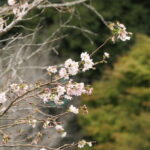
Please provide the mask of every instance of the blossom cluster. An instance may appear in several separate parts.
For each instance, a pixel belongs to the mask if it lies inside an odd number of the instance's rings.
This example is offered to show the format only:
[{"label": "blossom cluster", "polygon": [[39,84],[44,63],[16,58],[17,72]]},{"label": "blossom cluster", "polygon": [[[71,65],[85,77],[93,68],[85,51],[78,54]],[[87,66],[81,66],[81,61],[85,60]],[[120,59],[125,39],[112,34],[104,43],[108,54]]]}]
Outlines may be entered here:
[{"label": "blossom cluster", "polygon": [[90,147],[92,147],[92,142],[88,142],[84,140],[82,140],[78,142],[78,148],[80,148],[80,149],[85,147],[87,145]]},{"label": "blossom cluster", "polygon": [[92,60],[87,52],[85,52],[81,54],[81,59],[83,63],[83,67],[82,71],[84,72],[92,68],[93,68],[94,62],[93,64],[93,60]]},{"label": "blossom cluster", "polygon": [[19,84],[14,83],[10,85],[10,90],[14,93],[19,96],[25,93],[31,88],[27,83],[23,83]]},{"label": "blossom cluster", "polygon": [[18,18],[23,18],[21,17],[25,15],[23,14],[25,14],[27,9],[29,6],[28,2],[27,1],[27,0],[23,2],[19,3],[19,5],[16,5],[17,1],[16,3],[16,0],[8,0],[8,4],[9,6],[13,6],[13,11],[14,15]]},{"label": "blossom cluster", "polygon": [[112,40],[114,43],[118,40],[124,41],[132,39],[131,38],[132,33],[131,32],[127,32],[126,29],[125,25],[118,22],[114,23],[109,24],[110,30],[112,31],[113,37],[112,35]]},{"label": "blossom cluster", "polygon": [[[81,57],[81,61],[79,62],[77,62],[71,59],[67,59],[64,64],[63,64],[61,68],[59,68],[56,66],[49,66],[47,69],[47,70],[50,75],[53,74],[58,73],[61,78],[69,79],[69,76],[73,76],[80,72],[81,71],[85,72],[86,71],[93,68],[94,64],[93,60],[91,59],[89,54],[87,52],[83,52],[80,57]],[[82,65],[79,64],[84,64]]]},{"label": "blossom cluster", "polygon": [[[69,77],[74,76],[78,73],[83,71],[83,72],[93,68],[94,63],[87,52],[85,52],[81,54],[81,62],[77,62],[71,59],[66,60],[64,64],[60,67],[56,66],[49,66],[47,69],[47,71],[49,75],[55,77],[53,78],[58,77],[58,78],[60,82],[58,86],[53,87],[53,90],[46,88],[43,93],[38,96],[44,101],[42,102],[46,103],[49,101],[51,101],[58,105],[64,104],[63,103],[63,99],[67,99],[70,100],[74,97],[72,96],[80,96],[83,94],[91,94],[93,89],[81,82],[82,83],[79,83],[75,82]],[[61,82],[62,78],[65,81]]]}]

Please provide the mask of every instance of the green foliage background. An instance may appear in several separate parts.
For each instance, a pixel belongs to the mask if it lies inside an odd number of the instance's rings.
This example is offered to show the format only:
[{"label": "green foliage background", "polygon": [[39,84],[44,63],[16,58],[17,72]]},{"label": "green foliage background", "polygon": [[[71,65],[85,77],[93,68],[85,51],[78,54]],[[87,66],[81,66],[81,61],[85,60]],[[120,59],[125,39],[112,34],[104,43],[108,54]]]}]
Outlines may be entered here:
[{"label": "green foliage background", "polygon": [[93,83],[94,88],[94,92],[91,96],[87,96],[83,97],[84,102],[89,106],[90,110],[89,115],[80,117],[79,121],[83,128],[85,135],[92,136],[96,140],[98,144],[96,147],[97,150],[128,150],[126,149],[135,150],[146,150],[150,149],[150,119],[149,121],[150,113],[150,58],[150,38],[146,36],[142,35],[137,35],[136,42],[131,48],[131,51],[124,56],[120,57],[114,65],[113,71],[108,69],[104,72],[103,77],[100,81]]},{"label": "green foliage background", "polygon": [[[99,79],[93,83],[94,88],[94,92],[92,96],[82,97],[83,103],[86,103],[89,108],[89,115],[79,117],[79,123],[81,126],[84,136],[90,140],[96,140],[97,143],[95,147],[96,150],[150,150],[150,143],[149,145],[150,138],[150,123],[149,119],[150,115],[150,50],[150,38],[146,36],[137,33],[142,33],[150,35],[149,29],[150,25],[149,18],[150,11],[149,9],[150,5],[150,1],[127,0],[125,1],[116,0],[116,1],[107,0],[105,1],[95,1],[93,4],[98,11],[102,13],[102,14],[106,20],[118,20],[122,22],[127,26],[128,30],[134,33],[134,35],[138,34],[135,41],[135,35],[132,42],[122,43],[117,43],[117,45],[110,45],[106,48],[112,47],[110,53],[112,58],[109,60],[109,64],[113,67],[109,68],[101,68],[101,72],[102,76],[98,73]],[[99,32],[104,38],[106,34],[106,30],[103,30],[102,24],[99,28]]]}]

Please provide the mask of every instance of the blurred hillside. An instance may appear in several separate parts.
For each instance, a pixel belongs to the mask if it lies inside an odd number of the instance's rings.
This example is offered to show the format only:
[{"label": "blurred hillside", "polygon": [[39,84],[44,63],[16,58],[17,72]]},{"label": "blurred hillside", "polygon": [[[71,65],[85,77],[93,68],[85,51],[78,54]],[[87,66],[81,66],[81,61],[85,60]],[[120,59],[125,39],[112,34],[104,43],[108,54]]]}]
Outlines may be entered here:
[{"label": "blurred hillside", "polygon": [[114,65],[114,69],[112,70],[107,69],[104,73],[101,81],[98,81],[93,84],[94,88],[94,92],[91,96],[83,97],[83,101],[87,104],[90,109],[90,113],[86,116],[81,116],[79,119],[80,124],[83,128],[84,132],[84,135],[89,136],[94,140],[96,140],[98,144],[96,147],[96,150],[150,150],[150,144],[149,142],[150,138],[150,119],[149,121],[150,113],[150,51],[150,38],[144,35],[137,34],[136,39],[136,43],[131,47],[131,51],[124,56],[120,57]]}]

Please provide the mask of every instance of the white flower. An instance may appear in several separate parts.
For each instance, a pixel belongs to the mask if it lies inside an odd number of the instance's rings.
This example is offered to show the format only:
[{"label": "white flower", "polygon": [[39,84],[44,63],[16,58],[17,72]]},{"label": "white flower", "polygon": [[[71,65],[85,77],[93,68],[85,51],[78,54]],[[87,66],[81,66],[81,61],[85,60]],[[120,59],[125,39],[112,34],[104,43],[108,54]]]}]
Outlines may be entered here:
[{"label": "white flower", "polygon": [[93,66],[94,64],[92,59],[88,59],[90,60],[85,61],[84,66],[82,71],[84,72],[92,68],[93,68]]},{"label": "white flower", "polygon": [[50,73],[56,73],[57,71],[57,67],[55,66],[49,66],[47,69],[48,73],[52,74]]},{"label": "white flower", "polygon": [[79,66],[78,62],[73,61],[72,59],[69,59],[65,61],[65,66],[68,70],[68,74],[72,75],[76,75],[77,74],[79,70]]},{"label": "white flower", "polygon": [[68,132],[62,132],[61,136],[62,138],[66,137],[67,133]]},{"label": "white flower", "polygon": [[123,41],[130,40],[131,38],[128,34],[128,32],[124,31],[122,31],[118,36],[117,38]]},{"label": "white flower", "polygon": [[59,85],[57,88],[57,92],[59,96],[64,95],[65,91],[66,93],[65,87]]},{"label": "white flower", "polygon": [[29,124],[34,128],[36,127],[37,120],[33,119],[31,120],[29,120]]},{"label": "white flower", "polygon": [[63,126],[57,124],[55,127],[55,128],[58,133],[61,133],[61,137],[65,137],[67,135],[67,131],[66,133],[63,127]]},{"label": "white flower", "polygon": [[78,142],[78,148],[84,148],[86,144],[87,145],[89,145],[87,146],[92,147],[92,142],[87,142],[84,140],[82,140]]},{"label": "white flower", "polygon": [[64,132],[64,130],[63,126],[57,124],[55,127],[55,128],[57,131],[58,132]]},{"label": "white flower", "polygon": [[83,72],[88,70],[92,68],[94,64],[92,59],[90,59],[90,57],[88,53],[86,52],[80,54],[82,55],[80,56],[82,61],[84,62],[82,72],[83,70]]},{"label": "white flower", "polygon": [[43,125],[43,129],[44,127],[46,129],[49,125],[50,121],[47,120]]},{"label": "white flower", "polygon": [[86,61],[90,59],[90,57],[88,53],[86,52],[81,53],[81,57],[80,55],[82,61]]},{"label": "white flower", "polygon": [[39,150],[46,150],[48,149],[42,148]]},{"label": "white flower", "polygon": [[[26,1],[20,4],[19,6],[16,7],[13,7],[13,12],[14,14],[18,19],[21,19],[27,13],[28,7],[29,5],[28,2]],[[13,6],[15,3],[13,4],[13,2],[11,3]],[[14,0],[10,0],[10,1],[14,1]],[[16,1],[16,0],[15,1]]]},{"label": "white flower", "polygon": [[72,83],[72,81],[70,81],[67,85],[67,95],[71,96],[75,95],[73,96],[80,96],[87,91],[85,89],[84,83]]},{"label": "white flower", "polygon": [[3,103],[7,101],[6,97],[6,93],[5,92],[1,92],[3,93],[0,93],[0,103]]},{"label": "white flower", "polygon": [[82,140],[78,142],[78,148],[84,148],[85,144],[86,146],[86,141],[84,140]]},{"label": "white flower", "polygon": [[67,70],[65,68],[61,68],[59,72],[59,76],[62,78],[69,79],[69,77],[67,73]]},{"label": "white flower", "polygon": [[51,94],[51,92],[47,93],[44,93],[38,96],[44,101],[42,102],[47,103],[50,98]]},{"label": "white flower", "polygon": [[64,102],[62,101],[60,101],[60,97],[57,95],[53,94],[51,97],[51,100],[54,101],[55,104],[60,105],[64,104]]},{"label": "white flower", "polygon": [[10,88],[15,94],[20,95],[21,95],[28,91],[29,87],[29,85],[25,83],[17,84],[14,83],[10,85]]},{"label": "white flower", "polygon": [[126,31],[126,29],[125,25],[121,24],[118,22],[116,24],[118,27],[118,34],[117,38],[123,41],[130,40],[131,37],[130,37],[132,33]]},{"label": "white flower", "polygon": [[131,38],[132,33],[131,32],[127,32],[126,29],[125,25],[118,22],[114,23],[112,23],[109,25],[111,30],[112,30],[113,35],[111,39],[113,42],[114,44],[117,39],[118,39],[122,41],[130,40]]},{"label": "white flower", "polygon": [[8,0],[8,5],[12,6],[13,5],[16,3],[16,0]]},{"label": "white flower", "polygon": [[64,99],[65,98],[69,100],[73,99],[72,98],[72,97],[68,95],[64,95]]},{"label": "white flower", "polygon": [[73,112],[71,113],[78,114],[79,113],[79,109],[75,107],[72,105],[69,107],[69,112]]},{"label": "white flower", "polygon": [[92,147],[92,142],[87,142],[87,145],[90,147]]},{"label": "white flower", "polygon": [[109,58],[110,57],[109,53],[105,52],[104,53],[104,57]]}]

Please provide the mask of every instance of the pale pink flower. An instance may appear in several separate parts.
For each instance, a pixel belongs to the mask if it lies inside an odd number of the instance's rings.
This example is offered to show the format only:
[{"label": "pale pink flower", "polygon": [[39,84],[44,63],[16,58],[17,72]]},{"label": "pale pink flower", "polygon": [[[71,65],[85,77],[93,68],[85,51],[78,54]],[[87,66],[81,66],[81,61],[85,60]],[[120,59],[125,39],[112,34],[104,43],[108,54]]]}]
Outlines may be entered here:
[{"label": "pale pink flower", "polygon": [[8,0],[8,5],[12,6],[13,5],[16,3],[16,0]]},{"label": "pale pink flower", "polygon": [[57,124],[55,127],[56,131],[60,133],[63,132],[64,132],[64,130],[63,126]]},{"label": "pale pink flower", "polygon": [[78,148],[84,148],[85,144],[86,146],[86,141],[84,140],[82,140],[78,142]]},{"label": "pale pink flower", "polygon": [[64,99],[65,98],[69,100],[73,99],[72,98],[72,97],[68,95],[64,95]]},{"label": "pale pink flower", "polygon": [[70,106],[68,111],[74,113],[74,114],[78,114],[79,113],[79,109],[75,107],[72,105]]},{"label": "pale pink flower", "polygon": [[87,145],[90,147],[92,147],[92,142],[88,142],[84,140],[82,140],[78,142],[78,148],[80,148],[80,149],[85,147]]},{"label": "pale pink flower", "polygon": [[72,75],[76,75],[77,74],[79,70],[79,66],[78,62],[73,61],[72,59],[69,59],[65,61],[65,67],[67,68],[68,72],[68,74]]},{"label": "pale pink flower", "polygon": [[64,104],[64,102],[60,100],[60,97],[58,95],[54,94],[51,96],[51,100],[54,101],[55,104],[60,105]]},{"label": "pale pink flower", "polygon": [[52,74],[50,73],[56,73],[57,71],[57,67],[55,66],[49,66],[47,69],[48,73]]},{"label": "pale pink flower", "polygon": [[46,150],[48,149],[42,148],[39,150]]},{"label": "pale pink flower", "polygon": [[41,94],[38,96],[44,101],[42,102],[46,103],[50,100],[51,94],[50,90],[49,92]]},{"label": "pale pink flower", "polygon": [[81,53],[81,57],[80,55],[82,61],[88,61],[90,58],[89,54],[86,52]]},{"label": "pale pink flower", "polygon": [[84,62],[84,66],[82,70],[84,72],[92,68],[93,68],[93,66],[94,64],[92,59],[90,59]]},{"label": "pale pink flower", "polygon": [[67,133],[68,132],[62,132],[61,136],[62,138],[66,137]]},{"label": "pale pink flower", "polygon": [[65,87],[59,85],[57,88],[58,97],[59,96],[65,95],[63,94],[66,92]]},{"label": "pale pink flower", "polygon": [[29,85],[25,83],[17,84],[14,83],[10,85],[10,88],[12,91],[13,92],[19,96],[23,94],[28,91],[30,87],[29,86]]},{"label": "pale pink flower", "polygon": [[66,69],[65,68],[61,68],[59,72],[59,76],[62,78],[69,79],[69,77]]},{"label": "pale pink flower", "polygon": [[104,56],[105,58],[109,58],[110,57],[109,53],[105,52],[104,51]]},{"label": "pale pink flower", "polygon": [[86,90],[85,91],[84,83],[74,83],[74,85],[71,81],[67,86],[67,95],[76,96],[81,96],[83,92],[84,94]]}]

